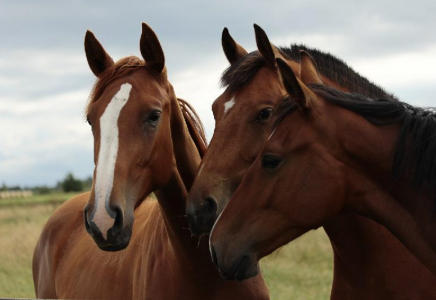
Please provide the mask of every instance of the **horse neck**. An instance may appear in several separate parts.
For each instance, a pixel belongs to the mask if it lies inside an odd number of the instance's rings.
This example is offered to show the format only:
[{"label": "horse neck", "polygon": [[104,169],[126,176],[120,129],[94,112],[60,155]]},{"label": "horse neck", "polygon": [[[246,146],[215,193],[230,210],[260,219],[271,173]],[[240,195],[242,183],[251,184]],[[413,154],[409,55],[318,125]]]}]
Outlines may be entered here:
[{"label": "horse neck", "polygon": [[341,170],[347,190],[347,196],[344,200],[344,212],[349,212],[370,218],[384,226],[406,246],[409,250],[413,254],[436,276],[436,249],[433,227],[428,225],[432,223],[433,202],[430,198],[420,195],[418,191],[412,188],[410,182],[399,182],[393,179],[392,172],[392,153],[397,141],[400,130],[400,124],[395,124],[383,126],[375,126],[355,113],[328,102],[324,102],[323,107],[325,115],[335,116],[334,122],[320,118],[316,127],[323,133],[331,133],[329,143],[326,147],[342,166]]},{"label": "horse neck", "polygon": [[411,187],[410,182],[405,182],[395,185],[394,189],[390,189],[384,194],[380,195],[386,204],[385,209],[373,201],[371,204],[377,220],[378,217],[392,233],[398,237],[407,248],[436,276],[436,230],[434,215],[434,197],[425,194]]},{"label": "horse neck", "polygon": [[[350,176],[352,195],[349,200],[351,210],[358,214],[368,217],[383,225],[407,247],[413,255],[414,254],[436,277],[436,236],[433,218],[433,202],[432,198],[424,195],[415,189],[411,187],[410,182],[401,182],[393,183],[392,176],[389,172],[385,174],[374,174],[369,177],[367,173],[362,176],[354,174]],[[361,166],[361,170],[366,167]],[[378,163],[374,160],[374,164]]]},{"label": "horse neck", "polygon": [[[352,214],[346,214],[335,217],[323,226],[332,246],[334,257],[334,270],[333,291],[335,295],[339,295],[345,286],[349,286],[355,289],[361,288],[374,295],[382,295],[389,287],[396,286],[399,292],[403,292],[410,296],[418,289],[426,288],[435,283],[435,278],[417,258],[390,232],[383,226],[368,218]],[[374,282],[384,282],[386,288],[381,290],[378,286],[374,286]]]},{"label": "horse neck", "polygon": [[171,242],[174,247],[180,252],[193,250],[191,235],[186,216],[186,204],[187,194],[194,179],[201,160],[199,152],[194,142],[189,133],[184,117],[177,99],[174,96],[171,102],[171,133],[173,149],[173,159],[176,164],[172,164],[171,176],[169,181],[165,185],[155,192],[159,202],[164,218],[165,226]]},{"label": "horse neck", "polygon": [[[395,283],[402,278],[399,274],[383,277],[386,273],[382,270],[395,268],[399,261],[402,261],[404,270],[414,270],[421,265],[410,253],[394,234],[387,229],[382,221],[358,210],[353,213],[337,216],[324,226],[333,248],[334,256],[335,275],[352,283],[363,284],[369,280],[368,274],[373,274],[374,278]],[[370,152],[364,157],[360,157],[355,161],[345,160],[350,169],[358,170],[364,174],[358,177],[355,181],[360,188],[367,182],[371,182],[371,187],[367,190],[372,190],[376,187],[385,187],[392,186],[390,179],[390,166],[376,167],[381,162],[374,159],[382,148],[390,153],[391,146],[387,144],[379,147],[370,146],[374,152]],[[368,193],[363,201],[370,201],[373,206],[377,207],[377,200],[380,196],[372,196]],[[363,135],[353,131],[351,136],[359,136],[364,140]],[[348,200],[360,206],[360,199]],[[372,145],[381,145],[378,143],[369,143],[366,139],[363,144]],[[396,191],[396,188],[391,188],[387,191]],[[357,149],[363,149],[360,144]],[[354,147],[349,152],[355,152]],[[343,155],[340,159],[346,159]],[[381,161],[387,161],[384,157]],[[385,254],[389,252],[389,258]],[[363,272],[354,272],[360,270]],[[399,199],[396,195],[395,199]]]},{"label": "horse neck", "polygon": [[179,100],[174,96],[171,109],[172,113],[171,120],[171,131],[174,153],[178,171],[187,190],[189,191],[194,181],[201,159],[200,152],[189,132],[186,121],[180,106]]}]

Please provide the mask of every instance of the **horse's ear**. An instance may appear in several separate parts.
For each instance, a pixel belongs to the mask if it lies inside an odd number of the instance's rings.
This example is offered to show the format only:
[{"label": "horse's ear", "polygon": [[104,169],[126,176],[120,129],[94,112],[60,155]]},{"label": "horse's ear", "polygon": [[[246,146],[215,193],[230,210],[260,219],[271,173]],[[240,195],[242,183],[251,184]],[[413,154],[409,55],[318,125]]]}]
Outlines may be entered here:
[{"label": "horse's ear", "polygon": [[292,99],[296,101],[300,108],[308,108],[305,94],[302,87],[299,82],[290,66],[281,58],[277,58],[276,61],[278,68],[280,72],[282,82],[287,92]]},{"label": "horse's ear", "polygon": [[228,29],[226,28],[225,27],[222,33],[222,46],[225,54],[230,64],[234,64],[237,61],[242,57],[248,54],[248,52],[233,39],[230,34]]},{"label": "horse's ear", "polygon": [[165,64],[165,59],[163,51],[158,39],[154,32],[146,23],[142,23],[142,33],[140,41],[140,50],[143,57],[146,63],[146,67],[150,70],[159,74],[163,71]]},{"label": "horse's ear", "polygon": [[276,57],[281,57],[276,48],[276,47],[271,44],[265,32],[261,27],[256,24],[254,24],[256,42],[258,49],[261,54],[266,60],[270,66],[276,66]]},{"label": "horse's ear", "polygon": [[114,64],[113,60],[107,53],[91,31],[88,30],[86,33],[84,42],[85,50],[86,55],[89,66],[92,71],[97,77],[108,68]]},{"label": "horse's ear", "polygon": [[322,84],[322,80],[321,79],[317,68],[316,63],[309,53],[303,50],[300,50],[300,77],[302,81],[306,84]]}]

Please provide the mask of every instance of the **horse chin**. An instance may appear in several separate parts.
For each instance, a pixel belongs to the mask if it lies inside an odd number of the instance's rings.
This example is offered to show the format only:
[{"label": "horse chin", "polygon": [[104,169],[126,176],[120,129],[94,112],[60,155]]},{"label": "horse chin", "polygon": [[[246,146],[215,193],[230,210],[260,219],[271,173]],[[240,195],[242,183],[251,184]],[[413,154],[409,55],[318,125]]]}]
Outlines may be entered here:
[{"label": "horse chin", "polygon": [[110,252],[114,252],[124,250],[129,244],[130,240],[127,240],[127,242],[121,243],[117,245],[113,246],[112,245],[108,246],[101,246],[97,244],[99,248],[100,249],[104,251]]},{"label": "horse chin", "polygon": [[241,281],[258,275],[260,270],[258,261],[254,259],[254,257],[250,255],[244,255],[242,258],[234,262],[234,264],[230,268],[225,271],[220,268],[220,273],[223,278],[229,280],[236,280]]}]

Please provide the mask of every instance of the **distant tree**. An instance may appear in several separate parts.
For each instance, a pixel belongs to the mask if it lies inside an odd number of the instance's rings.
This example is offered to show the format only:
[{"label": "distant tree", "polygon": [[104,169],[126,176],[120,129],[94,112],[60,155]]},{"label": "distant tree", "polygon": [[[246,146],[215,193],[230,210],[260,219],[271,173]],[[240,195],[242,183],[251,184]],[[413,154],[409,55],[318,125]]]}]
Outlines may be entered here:
[{"label": "distant tree", "polygon": [[82,181],[75,178],[74,177],[72,173],[68,173],[63,182],[62,183],[62,188],[64,192],[69,192],[82,191],[83,189],[83,185]]},{"label": "distant tree", "polygon": [[90,175],[89,177],[82,181],[84,190],[90,190],[92,186],[92,183],[93,179]]},{"label": "distant tree", "polygon": [[34,188],[33,187],[33,192],[37,194],[47,194],[51,193],[52,189],[47,186],[38,186]]},{"label": "distant tree", "polygon": [[7,191],[8,189],[8,188],[4,182],[3,181],[1,188],[0,186],[0,191]]},{"label": "distant tree", "polygon": [[55,190],[61,191],[62,189],[63,191],[63,181],[59,181],[56,183]]}]

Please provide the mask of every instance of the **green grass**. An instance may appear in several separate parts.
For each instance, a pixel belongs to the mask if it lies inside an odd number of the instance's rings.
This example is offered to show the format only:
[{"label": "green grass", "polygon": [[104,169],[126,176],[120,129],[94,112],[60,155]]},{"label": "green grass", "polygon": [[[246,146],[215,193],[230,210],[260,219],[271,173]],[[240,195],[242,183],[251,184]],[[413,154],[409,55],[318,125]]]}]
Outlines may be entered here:
[{"label": "green grass", "polygon": [[[34,292],[31,267],[33,251],[45,222],[58,206],[67,199],[71,198],[74,194],[58,194],[40,195],[22,199],[6,199],[0,200],[0,297],[15,297],[30,298],[35,297]],[[262,260],[262,270],[270,289],[271,299],[329,299],[332,277],[332,253],[330,244],[323,230],[317,230],[306,235],[277,252]]]}]

